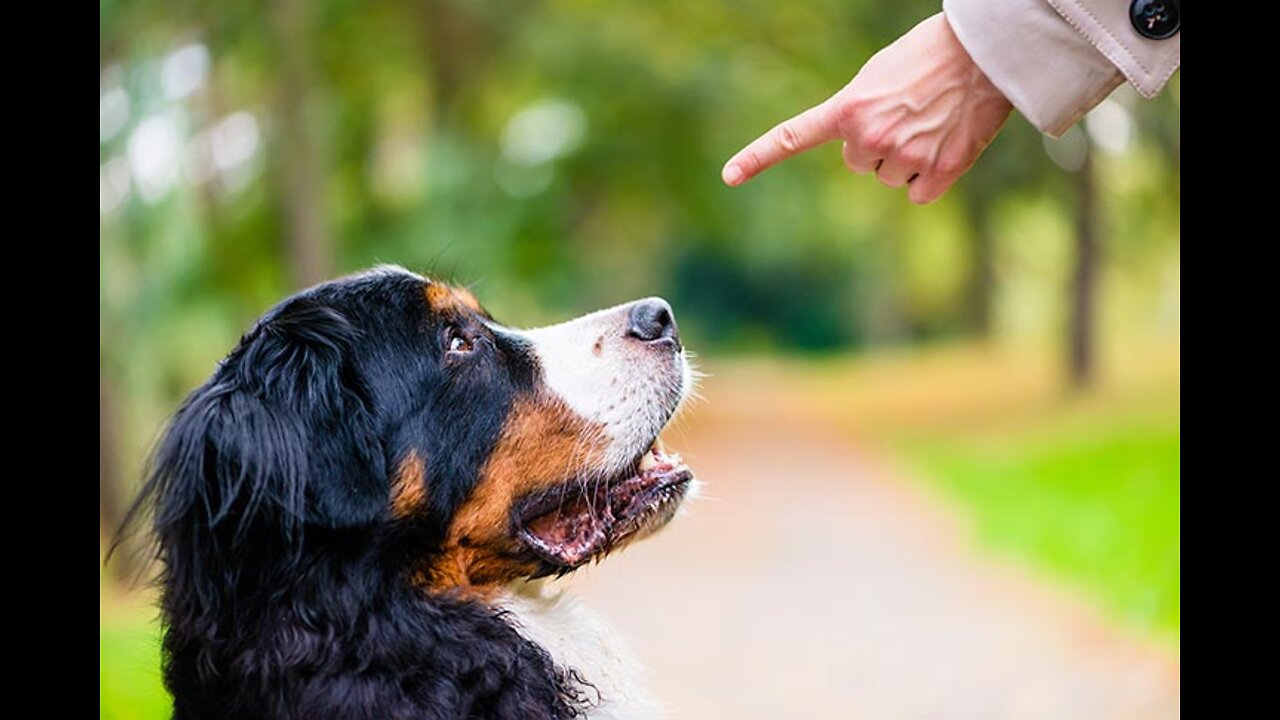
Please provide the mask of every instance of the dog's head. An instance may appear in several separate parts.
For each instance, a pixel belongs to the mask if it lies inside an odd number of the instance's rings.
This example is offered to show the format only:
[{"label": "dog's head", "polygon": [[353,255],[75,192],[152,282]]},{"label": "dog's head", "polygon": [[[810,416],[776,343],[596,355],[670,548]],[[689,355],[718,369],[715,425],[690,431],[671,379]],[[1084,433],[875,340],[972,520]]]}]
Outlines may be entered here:
[{"label": "dog's head", "polygon": [[183,568],[181,558],[167,557],[167,572],[209,575],[214,557],[226,582],[239,582],[271,552],[376,553],[436,590],[492,587],[509,580],[567,572],[659,529],[668,521],[694,481],[691,471],[657,442],[658,435],[691,389],[691,373],[670,307],[660,299],[639,300],[550,327],[521,332],[496,323],[470,293],[396,268],[384,268],[317,286],[286,300],[263,316],[222,363],[209,381],[187,398],[158,449],[148,490],[157,502],[156,524],[162,551],[179,545],[201,547],[200,568]]}]

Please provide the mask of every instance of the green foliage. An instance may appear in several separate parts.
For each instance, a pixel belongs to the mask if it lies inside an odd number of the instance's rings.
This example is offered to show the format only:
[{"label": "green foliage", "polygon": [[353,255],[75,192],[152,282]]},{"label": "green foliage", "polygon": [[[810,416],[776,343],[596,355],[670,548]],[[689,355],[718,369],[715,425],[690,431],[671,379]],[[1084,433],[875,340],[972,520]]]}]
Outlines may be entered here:
[{"label": "green foliage", "polygon": [[[740,189],[720,185],[719,166],[735,149],[776,122],[824,98],[849,79],[868,55],[937,8],[935,3],[810,2],[801,4],[706,2],[395,3],[331,0],[304,6],[294,33],[305,40],[304,115],[317,157],[317,214],[334,241],[332,266],[344,271],[384,260],[473,282],[504,317],[529,323],[643,294],[667,294],[688,316],[703,347],[795,346],[822,350],[962,333],[968,325],[956,296],[964,290],[968,262],[908,263],[903,249],[937,233],[955,237],[962,260],[981,209],[1051,197],[1049,205],[1070,204],[1069,176],[1048,161],[1036,132],[1016,117],[960,189],[935,207],[915,209],[898,193],[845,173],[834,145],[782,166]],[[133,1],[102,3],[103,88],[124,88],[130,99],[128,124],[101,144],[101,162],[128,157],[139,125],[160,115],[172,119],[183,143],[190,143],[234,112],[249,112],[261,133],[254,157],[201,183],[180,179],[170,191],[140,201],[137,186],[127,202],[102,216],[104,318],[121,347],[168,334],[166,315],[189,313],[191,298],[214,304],[222,340],[293,285],[284,211],[288,190],[279,152],[282,135],[299,131],[282,124],[282,20],[255,3]],[[1115,241],[1146,255],[1176,232],[1176,198],[1166,191],[1176,181],[1176,102],[1138,103],[1125,96],[1138,124],[1134,146],[1109,171],[1118,179],[1138,173],[1147,179],[1118,188]],[[208,70],[199,89],[177,100],[165,95],[166,62],[177,48],[194,43],[208,50]],[[525,141],[541,153],[520,152],[516,118],[551,103],[569,112]],[[579,128],[559,146],[546,137],[563,128],[565,116]],[[111,286],[155,284],[133,295]],[[187,176],[189,145],[178,149]]]},{"label": "green foliage", "polygon": [[[107,413],[120,423],[121,476],[130,478],[161,420],[260,312],[301,283],[296,224],[290,214],[313,215],[323,241],[316,253],[336,273],[389,261],[470,284],[500,319],[520,326],[540,323],[655,293],[673,301],[690,346],[704,352],[845,350],[953,337],[984,329],[974,298],[987,296],[995,335],[1058,341],[1072,229],[1072,177],[1051,162],[1036,131],[1016,116],[966,179],[942,201],[926,208],[843,168],[835,143],[784,164],[739,189],[720,184],[719,167],[741,144],[842,86],[874,51],[938,8],[936,3],[823,0],[802,3],[555,0],[551,2],[294,2],[106,0],[101,5],[101,90],[100,359],[119,404]],[[1115,98],[1135,124],[1128,148],[1098,162],[1110,280],[1101,305],[1117,324],[1145,332],[1177,315],[1178,179],[1178,78],[1168,94],[1152,104],[1122,92]],[[299,133],[310,138],[312,193],[299,195],[283,150]],[[295,127],[283,111],[296,95],[303,110]],[[286,72],[290,56],[306,61],[298,73]],[[991,266],[985,281],[973,268]]]}]

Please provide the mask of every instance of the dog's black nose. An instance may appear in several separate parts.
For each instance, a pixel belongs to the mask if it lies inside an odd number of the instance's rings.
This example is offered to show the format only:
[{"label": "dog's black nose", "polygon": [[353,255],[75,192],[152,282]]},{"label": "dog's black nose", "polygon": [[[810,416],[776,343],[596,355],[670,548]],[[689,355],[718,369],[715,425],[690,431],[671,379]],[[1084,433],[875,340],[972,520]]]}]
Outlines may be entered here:
[{"label": "dog's black nose", "polygon": [[635,302],[629,312],[629,324],[627,335],[646,342],[669,340],[678,348],[680,344],[678,329],[671,307],[666,301],[660,298],[650,298]]}]

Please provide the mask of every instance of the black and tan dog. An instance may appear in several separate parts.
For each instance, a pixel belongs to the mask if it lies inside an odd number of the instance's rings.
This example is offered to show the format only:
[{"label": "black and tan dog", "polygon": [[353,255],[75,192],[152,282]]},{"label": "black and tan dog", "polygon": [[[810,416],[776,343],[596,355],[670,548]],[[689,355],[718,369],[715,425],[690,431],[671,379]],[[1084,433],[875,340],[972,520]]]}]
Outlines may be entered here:
[{"label": "black and tan dog", "polygon": [[178,411],[159,447],[140,504],[153,506],[155,535],[162,565],[165,673],[178,718],[471,718],[650,717],[658,711],[617,637],[595,616],[530,579],[561,575],[655,531],[670,519],[695,482],[689,468],[658,444],[658,435],[691,389],[691,373],[670,307],[660,299],[640,300],[547,328],[519,332],[496,323],[468,293],[396,268],[382,268],[315,287],[286,300],[263,316]]}]

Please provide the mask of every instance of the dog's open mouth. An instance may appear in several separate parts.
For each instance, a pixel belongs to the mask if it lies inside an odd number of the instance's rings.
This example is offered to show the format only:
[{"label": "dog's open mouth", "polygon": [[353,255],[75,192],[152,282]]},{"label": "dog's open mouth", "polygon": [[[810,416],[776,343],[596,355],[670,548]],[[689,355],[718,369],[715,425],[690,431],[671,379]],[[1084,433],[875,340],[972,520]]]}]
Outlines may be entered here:
[{"label": "dog's open mouth", "polygon": [[589,481],[577,480],[530,498],[519,507],[516,520],[520,537],[535,554],[552,564],[566,568],[576,568],[594,557],[600,556],[636,535],[656,529],[670,520],[693,478],[693,474],[677,454],[667,452],[658,439],[634,462],[628,471],[607,480]]}]

